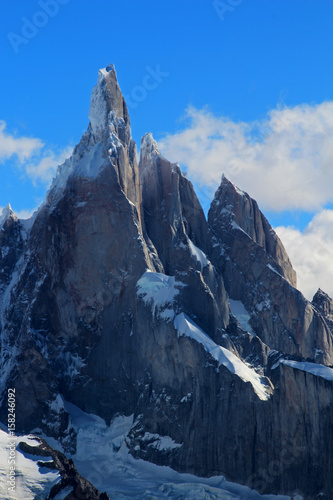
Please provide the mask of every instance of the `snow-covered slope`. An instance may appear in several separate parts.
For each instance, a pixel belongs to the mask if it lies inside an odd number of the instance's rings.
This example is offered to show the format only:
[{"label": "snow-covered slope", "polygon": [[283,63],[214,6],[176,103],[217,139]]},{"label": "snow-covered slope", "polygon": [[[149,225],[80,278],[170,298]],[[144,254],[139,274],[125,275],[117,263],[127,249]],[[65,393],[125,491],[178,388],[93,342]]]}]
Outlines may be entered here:
[{"label": "snow-covered slope", "polygon": [[92,415],[87,415],[71,404],[70,409],[75,428],[78,434],[78,450],[73,459],[79,472],[99,488],[109,494],[110,498],[119,499],[148,500],[166,499],[189,500],[260,500],[290,500],[287,496],[266,495],[262,496],[246,487],[226,481],[224,477],[218,476],[206,479],[189,474],[180,474],[168,467],[161,467],[132,457],[129,453],[126,443],[126,437],[133,423],[133,416],[126,417],[122,416],[116,417],[108,428],[101,419]]},{"label": "snow-covered slope", "polygon": [[204,346],[205,350],[221,365],[225,366],[231,373],[235,374],[245,382],[250,382],[254,390],[260,399],[265,400],[269,399],[269,387],[264,383],[262,379],[253,369],[249,367],[234,354],[228,350],[218,345],[204,332],[188,317],[183,312],[182,314],[177,315],[174,321],[175,327],[180,335],[188,336]]},{"label": "snow-covered slope", "polygon": [[[101,491],[106,491],[111,499],[154,500],[160,499],[199,500],[290,500],[288,496],[262,495],[246,487],[229,482],[222,476],[205,479],[189,474],[180,474],[168,467],[162,467],[140,460],[134,459],[129,453],[126,443],[126,438],[133,423],[133,416],[117,416],[108,427],[99,416],[85,413],[74,405],[65,402],[65,407],[70,413],[72,422],[77,435],[77,453],[71,457],[79,473],[91,482]],[[8,500],[44,500],[49,493],[52,486],[60,481],[59,473],[37,466],[38,460],[48,461],[47,457],[33,456],[17,451],[17,466],[16,493],[12,495],[8,494],[6,488],[6,471],[5,464],[8,456],[7,441],[8,434],[0,429],[0,458],[3,469],[1,475],[0,498]],[[22,436],[17,439],[32,445],[38,442],[31,436]],[[56,496],[56,500],[64,499],[71,489],[66,489]],[[164,437],[164,443],[170,444],[170,438]],[[53,448],[56,443],[52,441]]]},{"label": "snow-covered slope", "polygon": [[278,364],[283,364],[291,367],[295,369],[307,372],[318,377],[324,378],[329,381],[333,381],[333,369],[329,367],[314,363],[308,362],[301,362],[290,360],[281,359],[277,364],[272,367],[272,369],[276,368]]},{"label": "snow-covered slope", "polygon": [[237,301],[235,300],[229,299],[229,303],[231,308],[232,314],[236,317],[242,328],[246,331],[248,331],[251,335],[255,335],[250,324],[250,315],[241,301]]},{"label": "snow-covered slope", "polygon": [[137,283],[137,293],[139,297],[143,299],[145,303],[151,305],[153,310],[154,314],[158,313],[163,319],[173,319],[174,315],[173,305],[175,298],[179,293],[179,288],[185,286],[181,281],[176,281],[174,276],[168,276],[164,274],[154,272],[147,270]]},{"label": "snow-covered slope", "polygon": [[30,445],[38,443],[33,436],[24,436],[16,437],[15,441],[17,446],[15,456],[15,481],[14,492],[9,479],[9,444],[14,440],[4,430],[0,429],[0,498],[3,500],[44,500],[49,493],[53,485],[60,481],[60,476],[58,471],[53,470],[40,467],[37,463],[40,459],[45,462],[51,459],[51,457],[34,456],[22,452],[18,447],[18,442],[24,442]]}]

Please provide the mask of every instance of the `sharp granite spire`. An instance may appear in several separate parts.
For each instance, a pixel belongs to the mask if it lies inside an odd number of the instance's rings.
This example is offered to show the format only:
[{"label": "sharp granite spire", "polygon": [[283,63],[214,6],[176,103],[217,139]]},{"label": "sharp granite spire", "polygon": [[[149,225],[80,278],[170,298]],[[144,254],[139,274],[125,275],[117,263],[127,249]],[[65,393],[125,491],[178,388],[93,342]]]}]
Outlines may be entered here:
[{"label": "sharp granite spire", "polygon": [[136,144],[131,138],[131,126],[126,104],[119,85],[114,65],[111,64],[99,70],[97,82],[92,91],[89,112],[89,124],[79,143],[75,148],[71,157],[58,167],[56,177],[52,184],[47,197],[49,203],[54,205],[67,185],[70,178],[78,177],[89,178],[95,178],[110,165],[117,175],[117,179],[122,189],[131,202],[137,205],[139,212],[141,200],[137,183],[139,178],[136,156]]},{"label": "sharp granite spire", "polygon": [[[0,422],[8,422],[8,387],[16,388],[15,429],[19,433],[41,432],[60,441],[66,453],[78,452],[78,460],[90,457],[90,439],[81,447],[70,408],[75,405],[89,416],[88,430],[103,418],[107,426],[117,418],[123,422],[115,434],[96,428],[107,450],[120,450],[119,429],[124,440],[116,462],[121,465],[126,450],[135,457],[205,477],[218,474],[268,493],[293,494],[304,492],[304,499],[331,500],[333,452],[332,411],[333,350],[332,301],[320,292],[311,305],[295,287],[295,274],[282,245],[254,200],[223,177],[206,219],[191,182],[182,173],[180,167],[162,156],[150,132],[141,141],[140,168],[126,107],[113,64],[99,71],[97,83],[92,92],[88,127],[69,159],[59,168],[53,186],[28,231],[7,206],[0,217]],[[272,474],[271,464],[286,464]],[[263,476],[272,479],[263,484]]]},{"label": "sharp granite spire", "polygon": [[120,139],[125,143],[129,142],[131,138],[131,133],[130,122],[126,104],[119,86],[114,65],[111,64],[99,70],[97,83],[92,91],[90,104],[89,115],[91,130],[94,135],[100,138],[105,132],[109,128],[108,132],[112,134],[115,130]]},{"label": "sharp granite spire", "polygon": [[2,210],[0,217],[0,228],[1,230],[3,226],[6,221],[10,216],[14,215],[14,213],[12,210],[10,203],[8,203]]}]

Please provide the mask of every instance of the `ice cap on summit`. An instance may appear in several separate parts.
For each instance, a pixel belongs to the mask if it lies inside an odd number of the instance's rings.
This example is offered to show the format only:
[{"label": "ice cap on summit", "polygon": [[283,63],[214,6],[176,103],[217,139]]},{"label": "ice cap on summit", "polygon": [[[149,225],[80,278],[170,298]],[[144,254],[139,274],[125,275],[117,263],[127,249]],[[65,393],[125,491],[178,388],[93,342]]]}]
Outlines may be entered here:
[{"label": "ice cap on summit", "polygon": [[127,109],[118,82],[114,64],[110,64],[99,70],[97,83],[92,90],[89,113],[89,118],[92,130],[94,134],[98,135],[104,132],[108,123],[108,116],[110,112],[113,112],[113,118],[120,118],[124,120],[126,125],[129,125],[129,119]]},{"label": "ice cap on summit", "polygon": [[2,210],[0,216],[0,228],[1,230],[3,226],[6,221],[11,214],[13,214],[13,212],[10,203],[8,203]]}]

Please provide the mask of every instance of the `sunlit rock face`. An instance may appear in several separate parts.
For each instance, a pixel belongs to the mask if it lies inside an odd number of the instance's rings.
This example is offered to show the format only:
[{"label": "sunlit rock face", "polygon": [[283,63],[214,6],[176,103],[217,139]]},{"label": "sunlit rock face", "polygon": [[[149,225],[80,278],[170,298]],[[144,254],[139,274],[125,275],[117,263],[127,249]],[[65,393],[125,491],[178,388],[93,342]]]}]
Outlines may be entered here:
[{"label": "sunlit rock face", "polygon": [[150,132],[142,138],[139,166],[128,114],[112,64],[99,71],[97,84],[93,90],[89,114],[90,124],[70,158],[60,167],[44,202],[30,223],[19,221],[8,206],[0,216],[1,368],[1,420],[7,421],[6,388],[15,386],[17,397],[17,431],[30,432],[37,428],[61,440],[66,450],[75,451],[76,437],[64,400],[109,422],[117,415],[132,415],[133,423],[125,441],[133,456],[203,476],[225,474],[230,480],[247,484],[263,492],[290,494],[300,492],[309,499],[322,492],[328,495],[332,487],[332,364],[331,302],[320,294],[311,305],[295,287],[296,277],[284,247],[253,200],[224,178],[206,218],[191,183],[177,166],[162,156]]}]

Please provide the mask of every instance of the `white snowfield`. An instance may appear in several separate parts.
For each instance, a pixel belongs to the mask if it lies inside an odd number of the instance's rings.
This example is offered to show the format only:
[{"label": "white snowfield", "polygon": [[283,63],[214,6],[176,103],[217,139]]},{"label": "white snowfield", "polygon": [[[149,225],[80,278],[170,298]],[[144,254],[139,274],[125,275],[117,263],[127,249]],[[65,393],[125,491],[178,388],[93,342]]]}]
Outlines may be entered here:
[{"label": "white snowfield", "polygon": [[[187,336],[192,338],[204,346],[207,352],[222,365],[228,368],[230,372],[238,376],[245,382],[250,382],[254,390],[260,399],[266,400],[271,396],[267,391],[268,387],[263,382],[261,376],[248,366],[230,351],[218,345],[189,318],[183,313],[176,316],[173,309],[173,304],[175,296],[179,293],[179,288],[185,284],[175,281],[175,277],[153,272],[147,270],[137,282],[137,293],[146,303],[151,305],[155,315],[157,313],[166,320],[170,320],[174,319],[174,325],[179,334]],[[241,302],[232,301],[243,328],[253,334],[250,326],[248,323],[249,315]]]},{"label": "white snowfield", "polygon": [[272,369],[276,368],[279,364],[283,364],[292,368],[307,372],[311,374],[325,379],[333,382],[333,369],[323,365],[309,362],[299,362],[291,360],[286,360],[282,359],[272,367]]},{"label": "white snowfield", "polygon": [[230,306],[232,314],[236,317],[239,323],[244,330],[248,332],[253,336],[255,336],[255,335],[249,322],[250,318],[250,315],[241,301],[237,301],[235,300],[229,299]]},{"label": "white snowfield", "polygon": [[[72,422],[77,435],[77,453],[72,457],[79,473],[88,479],[101,491],[106,491],[111,499],[152,500],[174,499],[185,500],[291,500],[289,496],[261,495],[247,487],[226,481],[223,476],[216,476],[209,478],[203,478],[188,474],[181,474],[168,467],[159,466],[131,457],[126,442],[126,438],[133,424],[133,415],[127,416],[117,416],[108,427],[102,419],[95,415],[87,414],[74,405],[64,401],[64,408],[70,413]],[[8,496],[8,500],[41,500],[46,498],[53,484],[61,480],[58,473],[52,471],[45,473],[36,465],[37,457],[23,456],[18,451],[19,477],[20,488],[14,498]],[[2,478],[5,477],[8,451],[6,448],[7,434],[1,430],[0,437],[0,453]],[[156,441],[161,440],[164,446],[168,444],[174,445],[171,439],[165,436],[149,435],[158,437]],[[63,451],[61,445],[57,446],[54,440],[43,436],[53,448]],[[56,496],[54,500],[63,500],[71,490],[67,490]],[[21,437],[20,440],[27,440],[31,443],[31,437]],[[4,487],[3,480],[0,488]]]},{"label": "white snowfield", "polygon": [[103,144],[100,141],[93,146],[79,159],[74,155],[67,159],[62,165],[58,166],[55,178],[54,178],[49,191],[56,191],[60,194],[64,189],[70,176],[74,174],[80,177],[95,178],[97,177],[102,167],[105,163],[105,159],[103,156]]},{"label": "white snowfield", "polygon": [[173,439],[168,436],[161,436],[158,434],[154,434],[146,432],[143,438],[143,441],[152,441],[147,445],[154,448],[155,448],[159,450],[169,450],[181,447],[183,445],[179,443],[176,443]]},{"label": "white snowfield", "polygon": [[179,294],[179,288],[186,285],[181,282],[175,280],[175,277],[166,275],[162,273],[158,273],[147,270],[138,281],[137,284],[137,295],[144,300],[145,303],[151,305],[155,315],[157,313],[166,320],[174,319],[174,312],[172,306],[176,295]]},{"label": "white snowfield", "polygon": [[[109,71],[105,68],[99,70],[98,75],[98,80],[95,86],[92,91],[89,111],[88,115],[92,129],[96,133],[97,133],[105,128],[107,120],[107,108],[105,102],[105,92],[103,87],[103,83]],[[106,68],[114,69],[111,64]]]},{"label": "white snowfield", "polygon": [[205,349],[219,364],[224,366],[232,373],[238,376],[245,382],[250,382],[254,390],[260,399],[266,400],[271,396],[267,391],[268,387],[262,382],[262,377],[249,367],[235,355],[228,350],[218,345],[202,330],[185,314],[181,313],[175,317],[174,325],[180,335],[182,335],[193,338],[194,340],[203,345]]},{"label": "white snowfield", "polygon": [[190,238],[188,238],[188,242],[190,250],[192,255],[197,261],[200,265],[203,271],[204,267],[208,266],[210,262],[207,258],[206,254],[196,246],[194,244]]},{"label": "white snowfield", "polygon": [[[65,408],[70,413],[73,424],[78,436],[77,454],[73,458],[77,470],[101,491],[106,491],[111,499],[152,500],[174,499],[185,500],[291,500],[288,496],[261,495],[247,487],[227,482],[223,476],[216,476],[209,478],[203,478],[188,474],[181,474],[168,467],[158,466],[140,459],[134,459],[130,453],[126,444],[126,439],[134,422],[133,415],[115,417],[109,428],[101,418],[94,415],[86,414],[74,405],[65,402]],[[156,438],[156,444],[161,443],[163,451],[170,447],[174,449],[176,444],[170,437],[146,433],[146,439]]]},{"label": "white snowfield", "polygon": [[39,444],[33,436],[21,436],[16,438],[16,442],[15,465],[16,465],[15,492],[9,490],[10,485],[8,482],[8,478],[10,464],[8,464],[9,456],[9,450],[8,446],[11,440],[10,436],[0,428],[0,498],[4,500],[44,500],[48,495],[53,485],[60,481],[60,474],[56,471],[49,469],[41,468],[37,465],[37,461],[41,460],[46,462],[51,460],[51,457],[40,457],[26,454],[18,449],[19,442],[23,441],[32,446]]}]

